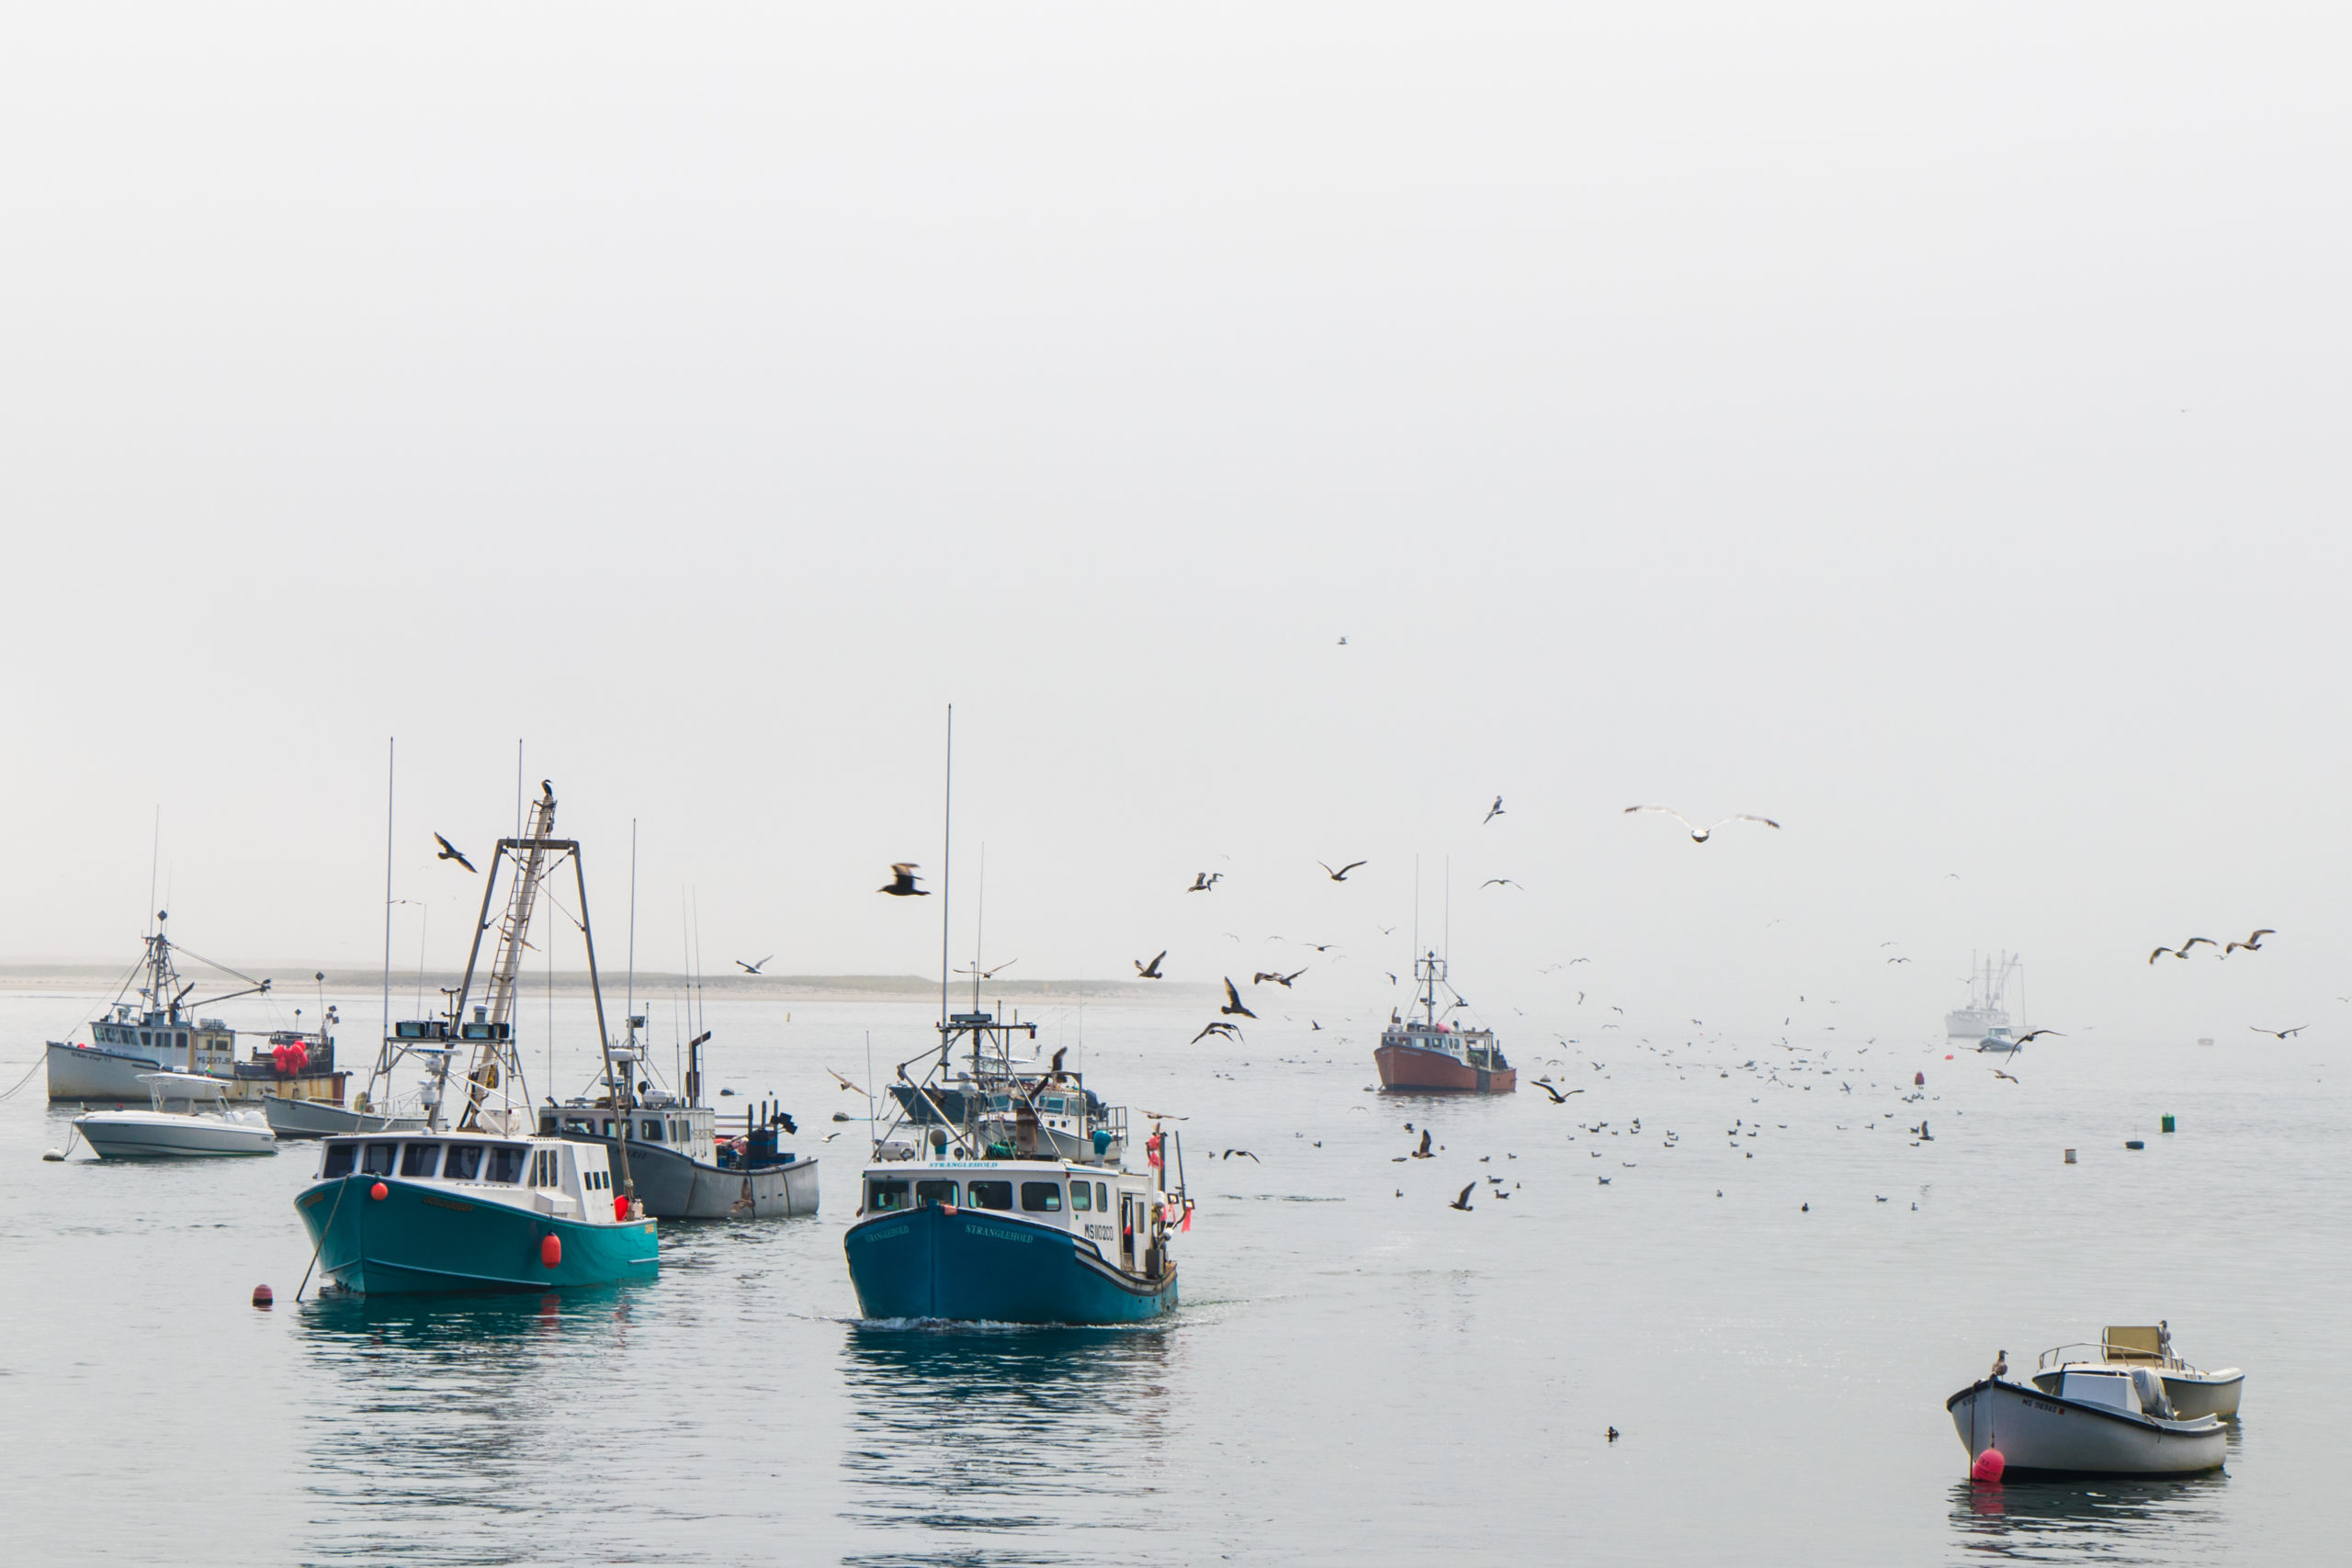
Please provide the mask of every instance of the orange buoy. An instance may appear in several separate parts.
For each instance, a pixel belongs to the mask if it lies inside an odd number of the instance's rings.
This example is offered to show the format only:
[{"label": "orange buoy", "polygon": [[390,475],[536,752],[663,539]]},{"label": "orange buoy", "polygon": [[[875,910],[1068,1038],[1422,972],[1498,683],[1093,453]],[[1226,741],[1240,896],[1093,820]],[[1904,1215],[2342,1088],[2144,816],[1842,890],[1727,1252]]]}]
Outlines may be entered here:
[{"label": "orange buoy", "polygon": [[388,1186],[380,1180],[372,1185],[369,1196],[376,1201],[382,1201],[388,1197],[389,1193]]},{"label": "orange buoy", "polygon": [[540,1248],[540,1256],[543,1266],[553,1269],[560,1265],[562,1255],[560,1237],[553,1234],[543,1236]]},{"label": "orange buoy", "polygon": [[252,1294],[252,1304],[257,1308],[268,1308],[273,1304],[274,1296],[271,1289],[266,1283],[256,1285]]}]

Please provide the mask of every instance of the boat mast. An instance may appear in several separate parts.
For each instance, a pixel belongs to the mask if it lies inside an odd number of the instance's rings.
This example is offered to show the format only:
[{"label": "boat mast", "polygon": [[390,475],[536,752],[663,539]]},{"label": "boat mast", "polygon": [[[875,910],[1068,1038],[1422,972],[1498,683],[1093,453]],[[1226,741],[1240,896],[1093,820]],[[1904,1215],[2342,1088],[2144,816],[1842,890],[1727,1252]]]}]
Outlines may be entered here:
[{"label": "boat mast", "polygon": [[461,1032],[469,1026],[465,1014],[495,886],[497,863],[512,852],[518,868],[500,932],[486,991],[487,1029],[481,1031],[467,1076],[469,1101],[458,1122],[460,1131],[476,1128],[483,1096],[507,1075],[520,1078],[520,1058],[509,1039],[516,993],[515,983],[532,913],[549,852],[569,850],[576,855],[576,843],[551,838],[556,802],[548,784],[538,801],[532,803],[529,837],[500,840],[494,853],[492,873],[487,879],[474,942],[458,996],[456,1020]]}]

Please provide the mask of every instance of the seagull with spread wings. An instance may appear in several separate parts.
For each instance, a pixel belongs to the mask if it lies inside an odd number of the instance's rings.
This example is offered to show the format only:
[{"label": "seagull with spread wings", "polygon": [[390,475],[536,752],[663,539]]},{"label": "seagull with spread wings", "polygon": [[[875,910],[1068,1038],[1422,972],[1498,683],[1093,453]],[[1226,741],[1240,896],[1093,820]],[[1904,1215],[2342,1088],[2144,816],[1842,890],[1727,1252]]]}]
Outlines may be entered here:
[{"label": "seagull with spread wings", "polygon": [[1235,986],[1229,977],[1223,977],[1227,998],[1227,1004],[1220,1009],[1220,1014],[1231,1016],[1236,1015],[1255,1019],[1256,1015],[1242,1003]]},{"label": "seagull with spread wings", "polygon": [[2276,933],[2274,930],[2267,929],[2256,929],[2245,941],[2229,942],[2222,951],[2225,958],[2229,953],[2241,950],[2251,951],[2262,951],[2259,939]]},{"label": "seagull with spread wings", "polygon": [[1345,882],[1349,873],[1368,863],[1367,860],[1359,860],[1334,870],[1326,863],[1317,863],[1327,873],[1332,882]]},{"label": "seagull with spread wings", "polygon": [[775,955],[771,954],[755,963],[749,963],[740,960],[733,961],[748,974],[759,976],[766,963],[771,962]]},{"label": "seagull with spread wings", "polygon": [[2255,1032],[2260,1032],[2283,1041],[2302,1032],[2307,1026],[2298,1026],[2285,1030],[2274,1030],[2265,1029],[2258,1026],[2250,1026]]},{"label": "seagull with spread wings", "polygon": [[435,831],[434,836],[440,848],[436,860],[454,860],[470,873],[478,874],[477,869],[469,860],[443,836]]},{"label": "seagull with spread wings", "polygon": [[1164,978],[1159,967],[1167,953],[1167,950],[1163,950],[1147,964],[1141,961],[1133,961],[1139,977],[1154,979]]},{"label": "seagull with spread wings", "polygon": [[1781,826],[1777,821],[1761,816],[1745,813],[1734,814],[1702,828],[1672,807],[1662,806],[1636,806],[1624,808],[1624,814],[1657,812],[1672,816],[1689,830],[1692,842],[1702,844],[1707,843],[1714,830],[1734,821],[1752,821],[1778,830]]},{"label": "seagull with spread wings", "polygon": [[895,897],[929,896],[929,892],[915,886],[917,879],[914,874],[918,867],[914,863],[895,863],[891,864],[892,881],[876,890]]}]

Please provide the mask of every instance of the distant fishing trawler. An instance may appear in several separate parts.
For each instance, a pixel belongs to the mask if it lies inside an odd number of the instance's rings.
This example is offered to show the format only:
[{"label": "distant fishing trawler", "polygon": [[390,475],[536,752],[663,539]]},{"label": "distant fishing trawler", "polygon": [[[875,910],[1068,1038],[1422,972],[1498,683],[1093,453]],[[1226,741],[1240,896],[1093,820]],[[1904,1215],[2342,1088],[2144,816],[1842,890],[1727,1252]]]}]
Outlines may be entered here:
[{"label": "distant fishing trawler", "polygon": [[2013,1021],[2006,1005],[2007,986],[2012,975],[2021,973],[2021,957],[2005,953],[2000,955],[1997,969],[1993,956],[1984,957],[1980,970],[1975,954],[1972,954],[1971,992],[1966,1004],[1949,1012],[1945,1020],[1949,1037],[1980,1038],[1996,1030],[2007,1031]]},{"label": "distant fishing trawler", "polygon": [[[1384,1090],[1514,1093],[1517,1076],[1488,1029],[1461,1029],[1439,1021],[1435,992],[1441,983],[1453,989],[1447,980],[1447,962],[1432,951],[1415,962],[1415,978],[1421,987],[1422,1020],[1394,1013],[1374,1055]],[[1448,1010],[1463,1005],[1458,991]]]},{"label": "distant fishing trawler", "polygon": [[254,1046],[247,1061],[236,1060],[235,1029],[220,1020],[198,1016],[198,1010],[238,997],[268,993],[272,983],[222,970],[245,983],[244,987],[192,1003],[185,999],[194,985],[182,983],[167,931],[168,911],[159,911],[141,964],[137,1005],[119,998],[90,1025],[91,1043],[47,1041],[47,1097],[51,1101],[144,1103],[151,1098],[147,1077],[160,1072],[201,1075],[222,1080],[225,1099],[257,1103],[269,1097],[341,1104],[348,1076],[336,1068],[331,1026],[337,1020],[328,1008],[317,1030],[243,1031],[266,1034],[266,1044]]}]

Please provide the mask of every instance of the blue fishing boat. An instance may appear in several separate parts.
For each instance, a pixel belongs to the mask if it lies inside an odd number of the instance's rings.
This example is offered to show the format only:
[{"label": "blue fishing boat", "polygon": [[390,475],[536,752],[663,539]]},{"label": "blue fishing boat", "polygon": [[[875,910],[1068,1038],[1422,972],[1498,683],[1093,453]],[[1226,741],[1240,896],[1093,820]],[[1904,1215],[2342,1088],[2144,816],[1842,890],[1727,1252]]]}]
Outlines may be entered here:
[{"label": "blue fishing boat", "polygon": [[[1125,1110],[1102,1105],[1056,1052],[1049,1063],[1034,1059],[1035,1023],[1002,1022],[976,1008],[939,1023],[942,1045],[922,1081],[902,1080],[896,1120],[876,1141],[872,1162],[862,1171],[860,1214],[843,1238],[847,1265],[865,1318],[1081,1325],[1134,1324],[1174,1312],[1181,1297],[1171,1238],[1190,1225],[1178,1138],[1156,1129],[1146,1141],[1147,1168],[1126,1169]],[[968,1043],[967,1066],[949,1077],[958,1043]],[[1013,1060],[1014,1035],[1026,1034],[1032,1058]]]}]

